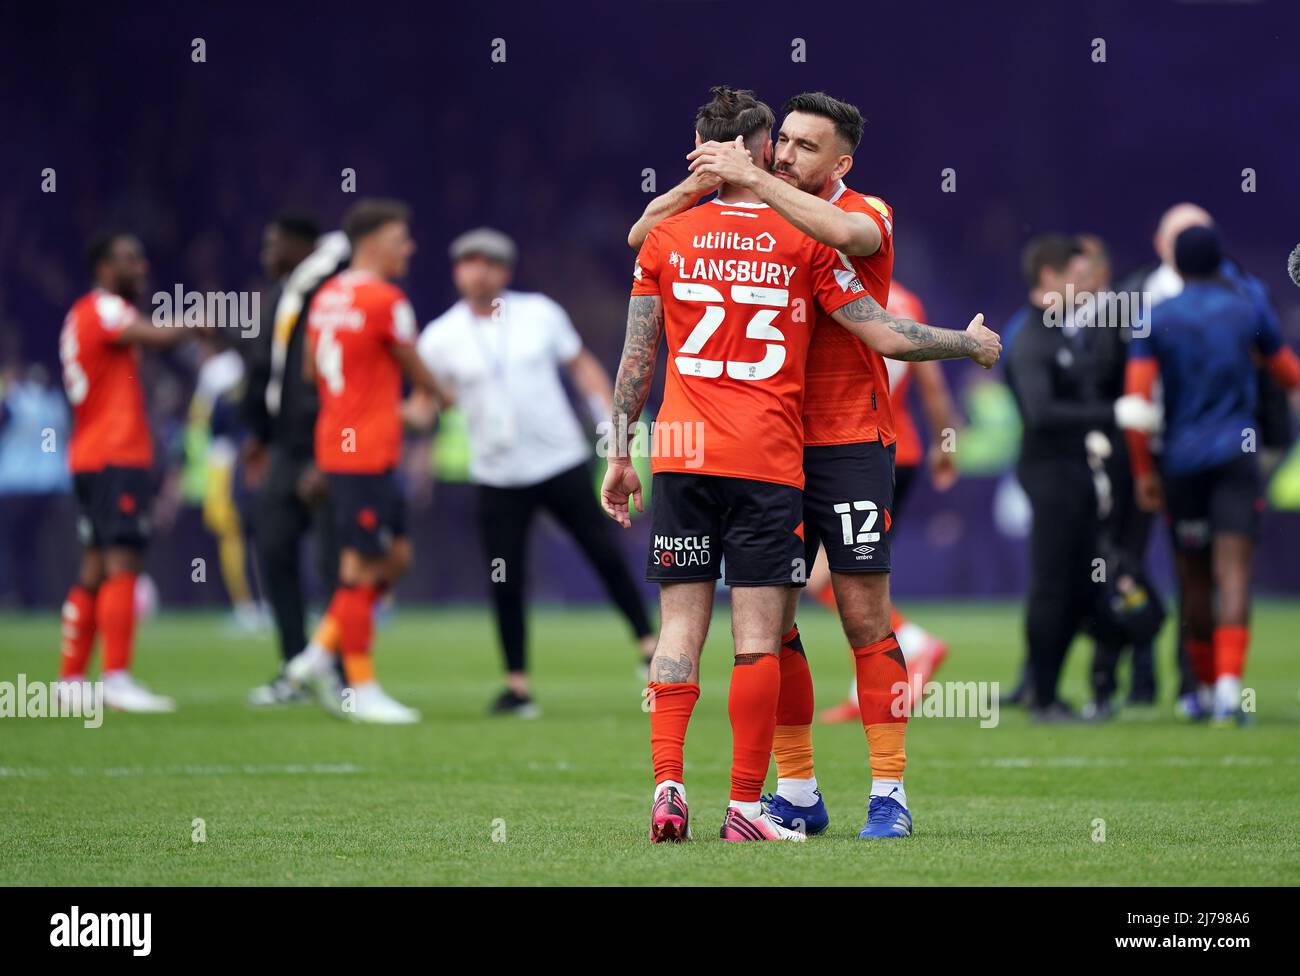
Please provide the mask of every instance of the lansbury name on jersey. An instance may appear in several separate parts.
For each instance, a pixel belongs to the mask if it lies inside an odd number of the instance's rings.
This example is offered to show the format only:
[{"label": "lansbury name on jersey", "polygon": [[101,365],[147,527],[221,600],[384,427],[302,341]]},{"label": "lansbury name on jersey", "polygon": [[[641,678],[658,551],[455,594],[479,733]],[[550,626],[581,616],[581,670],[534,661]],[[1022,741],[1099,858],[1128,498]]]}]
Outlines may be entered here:
[{"label": "lansbury name on jersey", "polygon": [[676,265],[681,280],[696,280],[734,282],[744,282],[788,288],[798,267],[775,262],[753,261],[730,258],[726,259],[683,258],[672,254],[669,262]]}]

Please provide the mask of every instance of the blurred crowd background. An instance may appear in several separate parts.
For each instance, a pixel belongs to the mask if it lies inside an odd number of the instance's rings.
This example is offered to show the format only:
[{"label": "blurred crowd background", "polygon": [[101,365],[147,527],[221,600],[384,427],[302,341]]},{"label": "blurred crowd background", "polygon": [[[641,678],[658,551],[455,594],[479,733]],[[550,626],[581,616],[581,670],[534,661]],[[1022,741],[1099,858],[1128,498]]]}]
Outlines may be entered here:
[{"label": "blurred crowd background", "polygon": [[[88,7],[68,2],[9,8],[0,50],[0,373],[6,410],[0,437],[0,605],[50,606],[65,592],[77,555],[63,456],[41,451],[38,433],[50,427],[65,444],[69,413],[59,385],[57,332],[71,303],[89,288],[83,249],[95,230],[116,225],[139,233],[152,261],[151,290],[250,291],[264,286],[257,257],[264,223],[283,208],[312,211],[329,227],[355,197],[341,191],[343,169],[355,170],[357,194],[401,197],[412,205],[419,250],[405,287],[423,323],[453,303],[446,245],[465,228],[489,224],[510,233],[521,247],[516,288],[546,292],[566,308],[591,349],[613,371],[621,346],[632,259],[625,233],[655,191],[683,177],[695,110],[714,83],[752,87],[775,108],[796,92],[821,89],[860,106],[869,124],[848,185],[884,197],[896,209],[896,277],[921,297],[934,324],[962,328],[976,310],[999,328],[1026,300],[1017,258],[1027,238],[1048,230],[1095,233],[1110,246],[1117,278],[1154,259],[1150,240],[1162,210],[1192,199],[1213,213],[1231,256],[1270,287],[1288,342],[1300,346],[1300,294],[1286,278],[1286,256],[1300,239],[1295,123],[1300,116],[1300,65],[1293,54],[1300,9],[1278,3],[907,4],[796,10],[725,4],[386,6],[382,12],[326,3],[289,11],[265,5],[222,4],[222,18],[159,3]],[[976,596],[1024,592],[1027,509],[1010,476],[1020,428],[1003,376],[960,363],[945,366],[967,425],[958,444],[962,482],[944,495],[919,487],[894,547],[896,591],[906,595]],[[203,346],[147,360],[147,384],[166,485],[150,567],[165,604],[224,601],[218,572],[204,588],[189,580],[193,557],[217,558],[201,516],[208,447],[191,407]],[[450,424],[430,456],[412,460],[412,527],[418,561],[401,594],[410,599],[474,600],[484,596],[458,431]],[[1300,458],[1279,458],[1257,571],[1263,594],[1300,589]],[[536,596],[570,601],[596,597],[600,586],[567,544],[534,546]],[[644,523],[623,539],[634,566],[644,560]],[[1158,541],[1156,577],[1168,578],[1163,539]],[[203,39],[206,61],[192,61],[194,39]],[[1254,192],[1243,192],[1244,169],[1255,172]],[[941,188],[950,168],[956,192]],[[51,169],[56,192],[41,190]],[[491,58],[499,37],[506,60]],[[791,59],[801,39],[807,60]]]}]

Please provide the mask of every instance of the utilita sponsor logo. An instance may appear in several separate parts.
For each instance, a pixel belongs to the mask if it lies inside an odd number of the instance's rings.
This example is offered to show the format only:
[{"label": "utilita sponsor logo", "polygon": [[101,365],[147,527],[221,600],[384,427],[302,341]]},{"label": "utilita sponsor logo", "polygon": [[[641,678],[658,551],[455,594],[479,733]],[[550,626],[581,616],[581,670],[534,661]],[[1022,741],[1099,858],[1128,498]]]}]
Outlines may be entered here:
[{"label": "utilita sponsor logo", "polygon": [[130,947],[134,956],[149,956],[151,949],[151,913],[81,913],[79,906],[73,905],[69,913],[57,913],[51,916],[50,944],[54,947]]},{"label": "utilita sponsor logo", "polygon": [[764,232],[756,236],[746,235],[731,231],[711,232],[693,236],[692,245],[698,249],[702,249],[771,252],[775,246],[775,239],[771,233]]}]

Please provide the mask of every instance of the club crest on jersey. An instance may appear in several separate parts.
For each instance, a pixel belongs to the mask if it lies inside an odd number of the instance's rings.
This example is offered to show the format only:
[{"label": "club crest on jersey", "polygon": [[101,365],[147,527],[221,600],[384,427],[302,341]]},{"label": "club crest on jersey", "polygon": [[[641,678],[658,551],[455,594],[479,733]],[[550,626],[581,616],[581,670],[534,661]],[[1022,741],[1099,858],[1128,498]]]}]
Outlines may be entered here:
[{"label": "club crest on jersey", "polygon": [[773,234],[765,231],[756,236],[746,235],[732,231],[711,231],[704,234],[698,234],[693,237],[692,246],[698,249],[724,249],[728,250],[770,252],[774,249],[776,242]]}]

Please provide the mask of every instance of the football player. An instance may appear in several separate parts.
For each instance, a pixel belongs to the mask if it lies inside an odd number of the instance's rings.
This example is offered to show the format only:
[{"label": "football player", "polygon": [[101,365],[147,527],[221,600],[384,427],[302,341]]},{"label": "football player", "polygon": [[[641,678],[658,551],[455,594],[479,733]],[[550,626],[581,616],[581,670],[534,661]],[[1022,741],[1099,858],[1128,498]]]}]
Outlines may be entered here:
[{"label": "football player", "polygon": [[[436,391],[434,380],[415,351],[416,325],[411,303],[393,281],[404,277],[415,246],[409,231],[410,214],[404,203],[388,200],[361,200],[346,213],[343,226],[353,251],[350,267],[327,281],[315,295],[308,313],[308,342],[305,348],[305,373],[317,386],[321,405],[315,428],[316,465],[327,476],[329,501],[340,545],[339,582],[316,638],[285,667],[289,680],[314,685],[324,704],[359,721],[400,725],[418,721],[419,713],[390,697],[377,682],[371,653],[375,604],[410,565],[412,551],[405,527],[404,497],[395,472],[402,448],[401,392],[403,375],[432,396]],[[333,647],[338,647],[353,699],[349,705],[341,703],[335,677]],[[320,638],[329,631],[337,634],[337,640]]]}]

